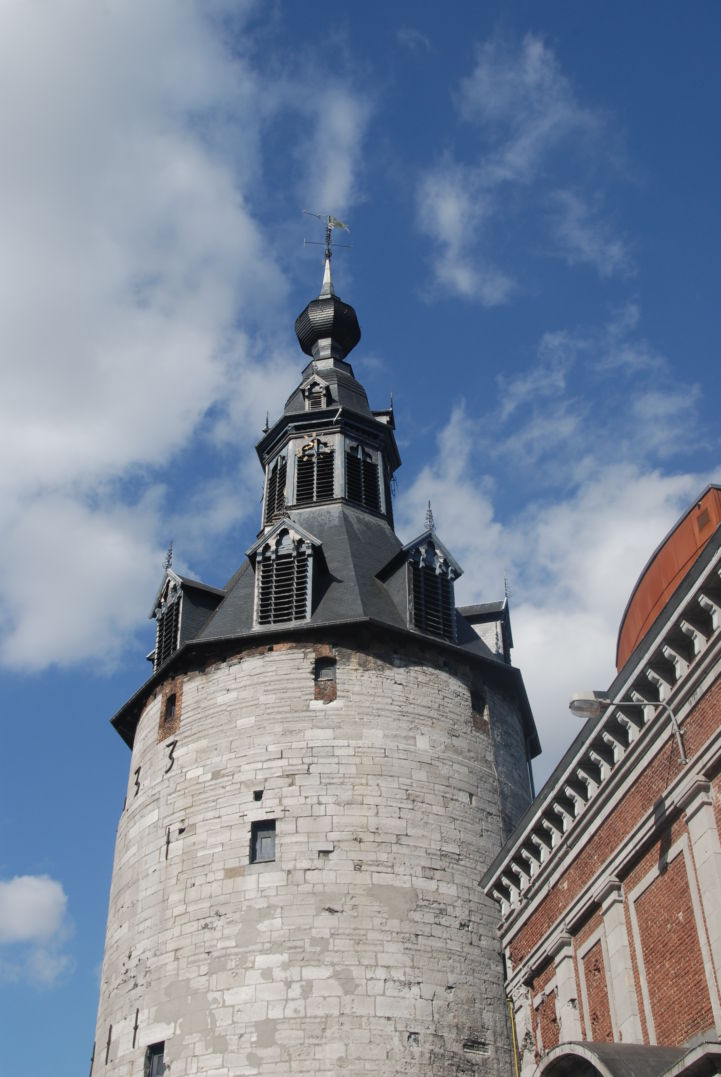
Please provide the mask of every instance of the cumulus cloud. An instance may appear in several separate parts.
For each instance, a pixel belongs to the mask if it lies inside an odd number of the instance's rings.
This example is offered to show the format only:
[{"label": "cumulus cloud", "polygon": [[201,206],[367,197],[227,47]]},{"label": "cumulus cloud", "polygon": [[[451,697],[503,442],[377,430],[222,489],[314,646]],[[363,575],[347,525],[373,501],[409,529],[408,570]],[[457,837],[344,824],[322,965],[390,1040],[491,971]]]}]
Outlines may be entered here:
[{"label": "cumulus cloud", "polygon": [[431,263],[436,289],[491,307],[508,301],[521,285],[499,263],[493,246],[505,245],[522,204],[524,237],[527,244],[527,217],[530,204],[540,219],[545,212],[549,223],[542,246],[563,257],[570,265],[588,264],[603,277],[630,270],[628,250],[599,209],[598,199],[568,188],[569,175],[581,159],[602,159],[600,136],[606,121],[599,111],[581,105],[569,80],[564,75],[552,50],[538,37],[529,34],[517,48],[496,37],[478,48],[472,73],[461,80],[456,99],[457,112],[473,132],[426,171],[417,186],[417,215],[419,227],[433,243]]},{"label": "cumulus cloud", "polygon": [[[273,334],[288,286],[256,208],[277,164],[263,149],[275,123],[292,113],[312,118],[310,124],[295,124],[286,148],[302,163],[306,195],[324,205],[345,206],[358,192],[359,151],[370,113],[366,98],[347,83],[322,96],[312,73],[288,73],[279,86],[270,58],[254,55],[245,22],[259,4],[165,0],[149,5],[99,5],[81,1],[49,8],[10,0],[0,15],[0,132],[4,149],[0,268],[4,301],[0,318],[3,354],[0,374],[0,658],[17,669],[119,653],[149,595],[172,525],[200,504],[211,526],[221,527],[255,509],[247,496],[250,482],[224,459],[230,445],[248,447],[262,426],[265,406],[279,407],[298,363],[282,353]],[[220,478],[210,484],[186,472],[182,505],[173,495],[173,461],[190,448],[218,454]]]},{"label": "cumulus cloud", "polygon": [[0,880],[0,945],[5,949],[0,955],[0,980],[12,983],[23,979],[39,987],[50,987],[72,967],[72,958],[61,951],[69,933],[67,918],[67,897],[60,883],[45,875],[35,876],[18,876],[6,881]]},{"label": "cumulus cloud", "polygon": [[[436,454],[398,499],[398,526],[408,539],[420,530],[427,499],[431,499],[438,532],[466,571],[456,587],[458,604],[498,599],[504,594],[504,579],[510,580],[515,662],[522,670],[545,751],[536,772],[544,779],[578,729],[565,706],[573,690],[607,687],[614,675],[616,632],[630,592],[650,554],[694,496],[714,477],[682,464],[689,440],[677,438],[674,423],[696,427],[696,392],[683,393],[662,356],[655,357],[654,392],[649,391],[649,369],[641,364],[625,368],[622,409],[615,397],[594,393],[594,383],[580,384],[575,367],[581,356],[586,367],[611,346],[652,354],[651,346],[637,335],[638,315],[623,313],[601,328],[581,328],[548,334],[539,342],[537,364],[513,379],[499,380],[497,393],[506,404],[474,417],[460,401],[438,436]],[[523,475],[522,461],[534,457],[533,483],[518,497]],[[516,493],[511,503],[503,495],[506,481]],[[488,473],[479,461],[489,459]]]}]

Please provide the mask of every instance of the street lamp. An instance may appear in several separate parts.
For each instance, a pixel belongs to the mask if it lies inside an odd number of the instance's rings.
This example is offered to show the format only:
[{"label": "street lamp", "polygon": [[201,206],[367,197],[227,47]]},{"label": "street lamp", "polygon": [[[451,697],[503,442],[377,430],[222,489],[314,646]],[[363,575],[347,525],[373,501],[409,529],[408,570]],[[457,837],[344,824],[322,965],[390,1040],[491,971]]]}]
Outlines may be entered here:
[{"label": "street lamp", "polygon": [[616,699],[612,700],[602,692],[595,691],[575,692],[570,699],[569,708],[574,715],[583,719],[598,718],[611,706],[628,707],[639,707],[652,706],[663,710],[668,714],[678,746],[682,764],[686,765],[688,761],[683,742],[683,736],[682,731],[674,714],[670,707],[663,701],[649,703]]}]

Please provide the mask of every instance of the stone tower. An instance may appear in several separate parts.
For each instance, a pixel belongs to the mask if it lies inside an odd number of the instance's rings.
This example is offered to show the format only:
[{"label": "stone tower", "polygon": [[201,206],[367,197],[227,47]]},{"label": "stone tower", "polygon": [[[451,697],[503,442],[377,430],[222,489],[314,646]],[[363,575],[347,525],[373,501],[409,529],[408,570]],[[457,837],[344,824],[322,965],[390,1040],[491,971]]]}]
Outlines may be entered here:
[{"label": "stone tower", "polygon": [[158,625],[152,675],[112,720],[132,752],[127,798],[118,829],[92,1073],[95,1077],[285,1075],[509,1074],[511,1063],[496,910],[478,882],[530,800],[529,759],[539,748],[520,673],[509,664],[510,626],[505,602],[456,609],[453,588],[461,569],[431,526],[405,546],[394,533],[390,485],[399,461],[392,410],[372,411],[347,357],[361,337],[356,313],[334,293],[328,251],[322,291],[296,320],[296,334],[309,361],[281,416],[256,446],[265,477],[261,530],[240,568],[221,590],[180,576],[168,565],[152,611]]}]

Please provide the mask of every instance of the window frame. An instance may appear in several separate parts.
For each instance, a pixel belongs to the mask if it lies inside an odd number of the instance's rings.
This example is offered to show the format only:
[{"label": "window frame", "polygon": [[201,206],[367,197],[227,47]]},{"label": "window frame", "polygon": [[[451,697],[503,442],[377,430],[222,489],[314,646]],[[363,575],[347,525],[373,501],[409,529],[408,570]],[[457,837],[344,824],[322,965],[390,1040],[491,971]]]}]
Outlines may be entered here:
[{"label": "window frame", "polygon": [[[345,496],[349,503],[380,514],[384,512],[383,499],[383,484],[380,466],[381,454],[358,442],[352,442],[346,439],[344,463],[345,469]],[[351,483],[357,483],[360,496],[352,496]],[[358,464],[357,473],[352,475],[351,463]]]},{"label": "window frame", "polygon": [[[315,436],[296,449],[294,473],[294,505],[305,506],[328,502],[336,498],[337,462],[337,454],[335,440],[325,440]],[[307,476],[301,466],[310,461],[312,465]],[[326,460],[331,465],[326,468]],[[323,467],[318,466],[322,461]]]},{"label": "window frame", "polygon": [[408,559],[408,590],[409,624],[419,632],[456,643],[457,635],[454,584],[458,574],[454,568],[438,549],[431,536],[412,550]]},{"label": "window frame", "polygon": [[[161,1041],[157,1043],[148,1045],[146,1049],[144,1063],[144,1077],[161,1077],[166,1072],[166,1068],[164,1056],[165,1041]],[[156,1063],[159,1063],[159,1069]]]},{"label": "window frame", "polygon": [[[278,624],[299,623],[310,619],[312,607],[313,569],[313,545],[290,528],[284,527],[271,536],[257,551],[255,565],[255,625],[260,627]],[[278,609],[283,610],[284,605],[288,607],[289,615],[278,615]],[[279,592],[286,585],[290,593],[286,595]]]},{"label": "window frame", "polygon": [[268,466],[266,470],[266,478],[264,495],[263,516],[264,527],[272,524],[276,518],[282,515],[286,507],[287,501],[288,467],[288,459],[287,452],[282,452]]},{"label": "window frame", "polygon": [[[276,861],[277,840],[276,818],[251,821],[249,863],[254,864],[272,863]],[[261,848],[267,842],[272,849],[272,855],[261,855]]]}]

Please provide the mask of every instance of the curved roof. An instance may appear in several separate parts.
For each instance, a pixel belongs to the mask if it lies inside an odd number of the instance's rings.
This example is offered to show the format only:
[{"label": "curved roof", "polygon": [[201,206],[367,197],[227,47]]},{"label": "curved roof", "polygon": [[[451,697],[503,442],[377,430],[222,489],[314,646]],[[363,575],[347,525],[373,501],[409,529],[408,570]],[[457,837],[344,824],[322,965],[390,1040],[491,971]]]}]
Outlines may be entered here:
[{"label": "curved roof", "polygon": [[683,1048],[649,1046],[636,1044],[588,1042],[584,1043],[565,1043],[549,1051],[537,1069],[534,1077],[658,1077],[684,1055]]},{"label": "curved roof", "polygon": [[650,558],[636,584],[627,605],[620,625],[617,643],[616,666],[619,671],[626,662],[721,523],[721,486],[709,485],[693,505],[677,522]]}]

